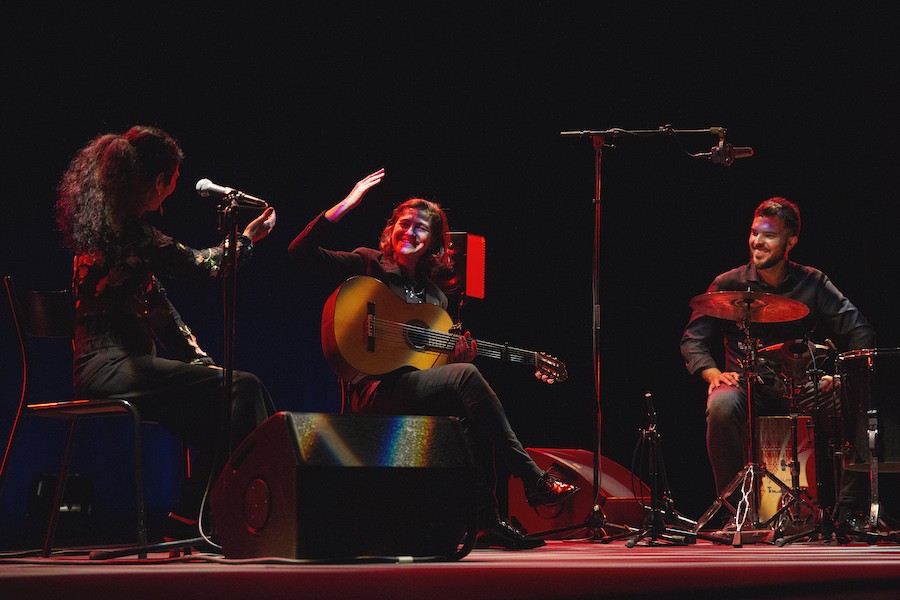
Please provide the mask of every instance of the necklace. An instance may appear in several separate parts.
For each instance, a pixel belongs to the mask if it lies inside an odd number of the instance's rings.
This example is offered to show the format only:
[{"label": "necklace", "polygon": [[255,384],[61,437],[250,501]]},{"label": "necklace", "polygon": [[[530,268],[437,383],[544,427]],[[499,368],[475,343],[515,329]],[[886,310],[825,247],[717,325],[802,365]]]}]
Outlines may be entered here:
[{"label": "necklace", "polygon": [[423,286],[418,290],[412,285],[406,284],[404,285],[406,297],[408,303],[425,303],[425,287]]}]

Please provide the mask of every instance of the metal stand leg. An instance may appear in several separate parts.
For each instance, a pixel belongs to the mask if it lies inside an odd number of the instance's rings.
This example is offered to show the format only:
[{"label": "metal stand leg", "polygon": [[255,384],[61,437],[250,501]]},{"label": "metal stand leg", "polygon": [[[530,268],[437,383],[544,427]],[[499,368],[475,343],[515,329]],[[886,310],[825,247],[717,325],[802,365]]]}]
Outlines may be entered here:
[{"label": "metal stand leg", "polygon": [[[820,512],[818,508],[812,504],[811,499],[805,491],[800,486],[800,467],[798,427],[799,415],[793,401],[793,393],[790,417],[791,425],[791,486],[787,492],[788,498],[786,502],[782,499],[783,505],[765,524],[771,524],[776,531],[776,545],[782,546],[787,542],[783,536],[779,536],[777,532],[782,531],[782,518],[786,517],[791,525],[795,526],[799,522],[804,521],[800,508],[805,507],[811,516]],[[812,536],[818,531],[818,526],[814,525],[803,531],[789,536],[789,540],[794,540]],[[782,485],[783,495],[785,489]]]},{"label": "metal stand leg", "polygon": [[[743,534],[746,529],[753,533],[746,539],[752,542],[761,541],[765,537],[762,532],[765,528],[759,521],[759,484],[764,477],[768,477],[786,494],[793,496],[791,489],[768,471],[765,466],[754,462],[757,452],[753,406],[755,384],[759,378],[756,368],[758,361],[757,353],[760,343],[750,335],[750,299],[745,307],[747,317],[737,323],[744,333],[743,348],[745,352],[742,375],[746,386],[748,441],[747,457],[748,463],[737,475],[700,519],[694,531],[696,534],[718,511],[725,504],[734,515],[735,530],[731,543],[735,548],[743,545],[745,538]],[[728,499],[739,487],[742,491],[737,507],[732,507]],[[724,541],[717,537],[715,541]]]},{"label": "metal stand leg", "polygon": [[[614,536],[606,537],[600,540],[604,543],[627,538],[626,546],[632,548],[644,539],[648,545],[656,545],[661,541],[671,545],[685,545],[694,543],[697,537],[704,537],[691,530],[696,523],[678,514],[674,507],[661,450],[660,438],[657,428],[657,418],[653,407],[651,394],[645,394],[650,422],[649,428],[641,430],[639,447],[647,447],[648,458],[650,497],[649,505],[644,506],[645,515],[640,530],[627,532]],[[684,528],[678,528],[679,523]]]}]

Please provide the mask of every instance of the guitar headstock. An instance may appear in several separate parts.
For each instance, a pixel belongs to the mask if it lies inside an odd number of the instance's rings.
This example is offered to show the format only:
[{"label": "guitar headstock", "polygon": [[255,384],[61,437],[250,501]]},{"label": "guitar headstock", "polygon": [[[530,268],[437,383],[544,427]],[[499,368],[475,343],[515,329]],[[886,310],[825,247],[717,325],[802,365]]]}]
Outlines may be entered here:
[{"label": "guitar headstock", "polygon": [[553,356],[538,352],[535,359],[536,373],[536,377],[548,383],[560,383],[566,380],[568,376],[567,370],[565,364],[557,358]]}]

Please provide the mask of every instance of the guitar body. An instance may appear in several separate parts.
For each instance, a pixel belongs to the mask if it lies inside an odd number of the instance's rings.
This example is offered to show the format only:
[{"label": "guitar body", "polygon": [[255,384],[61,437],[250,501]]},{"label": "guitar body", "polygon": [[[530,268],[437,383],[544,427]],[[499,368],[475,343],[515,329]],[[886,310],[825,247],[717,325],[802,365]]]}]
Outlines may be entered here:
[{"label": "guitar body", "polygon": [[[347,280],[331,294],[324,307],[321,330],[323,351],[329,365],[344,380],[354,382],[368,375],[381,375],[403,367],[425,369],[445,364],[452,348],[434,347],[431,331],[447,334],[453,323],[448,313],[436,305],[406,303],[381,281],[367,276],[357,276]],[[443,347],[449,342],[445,336],[440,336]]]},{"label": "guitar body", "polygon": [[[357,276],[347,280],[331,294],[323,310],[321,333],[324,356],[332,368],[344,381],[355,382],[367,376],[379,376],[404,367],[422,370],[446,364],[453,352],[459,333],[449,333],[454,323],[446,311],[435,305],[424,303],[408,304],[381,281],[367,276]],[[478,356],[529,366],[546,383],[563,382],[568,376],[565,365],[553,356],[525,349],[475,339]]]}]

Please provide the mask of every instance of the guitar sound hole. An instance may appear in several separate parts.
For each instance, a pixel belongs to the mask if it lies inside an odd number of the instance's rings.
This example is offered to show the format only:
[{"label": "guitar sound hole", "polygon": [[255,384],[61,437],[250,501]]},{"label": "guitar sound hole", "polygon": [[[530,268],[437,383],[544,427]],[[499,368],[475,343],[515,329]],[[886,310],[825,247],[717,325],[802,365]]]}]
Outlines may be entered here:
[{"label": "guitar sound hole", "polygon": [[406,340],[407,344],[415,349],[422,350],[428,346],[429,339],[428,335],[429,331],[427,324],[421,321],[409,321],[404,328]]}]

